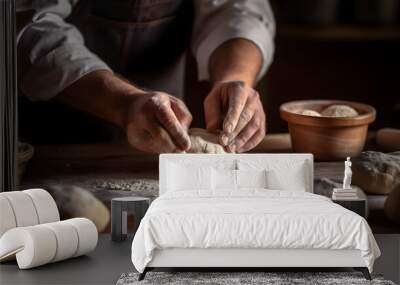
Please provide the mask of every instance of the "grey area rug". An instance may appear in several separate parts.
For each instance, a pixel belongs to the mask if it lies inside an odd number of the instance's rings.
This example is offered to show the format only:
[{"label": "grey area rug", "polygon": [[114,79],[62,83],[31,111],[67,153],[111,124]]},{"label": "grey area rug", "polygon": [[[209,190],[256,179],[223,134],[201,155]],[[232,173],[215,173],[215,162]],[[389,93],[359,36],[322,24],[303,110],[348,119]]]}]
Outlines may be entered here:
[{"label": "grey area rug", "polygon": [[161,285],[165,284],[176,285],[192,284],[235,285],[259,284],[274,285],[321,284],[332,285],[362,284],[377,285],[396,285],[392,281],[384,280],[382,276],[377,275],[373,275],[373,281],[366,280],[361,273],[357,272],[209,272],[148,272],[144,280],[138,282],[138,273],[134,273],[122,274],[116,284],[119,285],[136,285],[157,284]]}]

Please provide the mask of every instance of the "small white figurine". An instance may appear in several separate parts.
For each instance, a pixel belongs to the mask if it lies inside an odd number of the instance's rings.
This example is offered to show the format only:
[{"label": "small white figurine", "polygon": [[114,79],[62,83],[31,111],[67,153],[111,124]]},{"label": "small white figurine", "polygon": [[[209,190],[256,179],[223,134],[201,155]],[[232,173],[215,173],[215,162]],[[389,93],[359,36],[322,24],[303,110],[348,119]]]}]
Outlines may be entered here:
[{"label": "small white figurine", "polygon": [[351,169],[352,163],[349,156],[348,158],[347,156],[347,160],[344,162],[345,166],[344,176],[343,183],[343,189],[351,189],[352,169],[351,171]]}]

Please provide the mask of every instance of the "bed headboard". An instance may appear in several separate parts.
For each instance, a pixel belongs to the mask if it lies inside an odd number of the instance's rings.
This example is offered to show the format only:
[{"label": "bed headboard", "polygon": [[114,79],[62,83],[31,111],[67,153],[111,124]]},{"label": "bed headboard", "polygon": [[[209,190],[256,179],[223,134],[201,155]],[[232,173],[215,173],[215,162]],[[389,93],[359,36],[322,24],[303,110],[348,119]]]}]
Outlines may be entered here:
[{"label": "bed headboard", "polygon": [[276,171],[284,173],[284,179],[299,179],[285,169],[289,166],[301,164],[300,173],[303,178],[301,183],[306,192],[313,192],[313,154],[161,154],[159,158],[159,195],[161,195],[167,191],[168,179],[168,163],[172,162],[183,165],[192,166],[211,166],[219,168],[223,167],[233,169],[238,169],[238,165],[248,166],[251,168],[261,168],[272,169]]}]

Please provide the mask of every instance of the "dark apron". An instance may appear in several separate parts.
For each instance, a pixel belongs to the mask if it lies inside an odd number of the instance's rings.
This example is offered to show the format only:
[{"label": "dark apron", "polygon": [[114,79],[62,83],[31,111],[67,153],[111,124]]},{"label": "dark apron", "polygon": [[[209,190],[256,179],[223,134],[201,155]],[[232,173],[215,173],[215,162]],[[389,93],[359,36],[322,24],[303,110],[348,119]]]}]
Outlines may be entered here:
[{"label": "dark apron", "polygon": [[112,69],[140,86],[150,89],[168,92],[179,97],[182,97],[183,69],[184,55],[190,41],[192,26],[192,1],[184,0],[81,0],[71,16],[67,20],[76,25],[83,35],[87,47],[109,65]]},{"label": "dark apron", "polygon": [[[152,90],[163,91],[178,97],[182,97],[183,89],[185,58],[185,52],[189,46],[191,34],[193,14],[192,1],[184,0],[80,0],[70,16],[65,20],[76,26],[84,36],[85,45],[116,72],[139,86]],[[106,141],[126,141],[125,134],[119,129],[92,116],[64,107],[53,101],[32,103],[22,98],[20,105],[21,112],[20,123],[21,135],[33,143],[80,143]]]}]

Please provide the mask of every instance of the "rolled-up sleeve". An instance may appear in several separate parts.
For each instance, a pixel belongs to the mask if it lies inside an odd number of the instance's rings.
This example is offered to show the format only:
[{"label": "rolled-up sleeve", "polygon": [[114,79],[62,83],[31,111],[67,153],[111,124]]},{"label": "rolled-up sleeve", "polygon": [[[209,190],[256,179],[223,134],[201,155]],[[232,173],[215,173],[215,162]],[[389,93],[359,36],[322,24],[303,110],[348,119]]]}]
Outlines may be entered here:
[{"label": "rolled-up sleeve", "polygon": [[264,75],[273,58],[274,48],[275,22],[271,8],[267,0],[195,0],[195,21],[193,30],[192,49],[197,61],[199,80],[209,80],[209,59],[212,54],[220,45],[229,40],[236,38],[241,38],[246,39],[254,43],[262,53],[263,63],[257,78],[259,79]]},{"label": "rolled-up sleeve", "polygon": [[102,69],[109,70],[110,68],[99,58],[93,53],[85,47],[83,37],[77,28],[71,24],[66,22],[64,19],[70,15],[73,7],[77,1],[69,0],[50,0],[46,1],[20,1],[25,4],[18,7],[18,0],[17,3],[17,12],[29,11],[33,11],[33,15],[30,20],[17,35],[17,37],[20,89],[26,96],[32,100],[47,100],[52,98],[58,94],[64,89],[89,72]]}]

